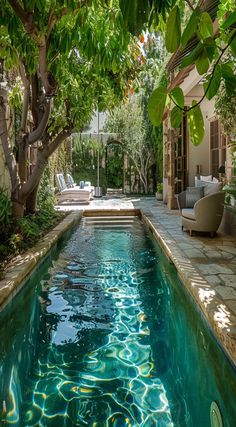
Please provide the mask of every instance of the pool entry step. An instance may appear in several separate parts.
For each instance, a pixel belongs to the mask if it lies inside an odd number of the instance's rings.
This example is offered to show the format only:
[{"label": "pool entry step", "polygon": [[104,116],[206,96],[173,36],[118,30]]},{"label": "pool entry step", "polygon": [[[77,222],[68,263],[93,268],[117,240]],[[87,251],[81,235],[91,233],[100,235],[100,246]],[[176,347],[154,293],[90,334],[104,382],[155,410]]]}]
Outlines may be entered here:
[{"label": "pool entry step", "polygon": [[82,222],[82,226],[86,227],[87,226],[91,226],[95,228],[120,228],[118,229],[125,228],[131,228],[137,220],[137,217],[133,216],[118,216],[111,215],[109,216],[85,217],[83,217]]}]

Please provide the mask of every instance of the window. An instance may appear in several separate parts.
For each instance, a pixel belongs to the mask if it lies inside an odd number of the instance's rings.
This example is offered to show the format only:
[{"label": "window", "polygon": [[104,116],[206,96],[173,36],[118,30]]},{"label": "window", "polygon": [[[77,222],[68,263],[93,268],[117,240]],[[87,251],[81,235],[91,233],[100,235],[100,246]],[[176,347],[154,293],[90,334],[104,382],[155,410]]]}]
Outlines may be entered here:
[{"label": "window", "polygon": [[219,123],[218,119],[210,122],[210,161],[211,173],[214,177],[218,177],[219,175],[218,170],[221,165],[225,166],[226,156],[226,139],[225,135],[221,132]]},{"label": "window", "polygon": [[186,188],[187,184],[187,123],[186,116],[184,116],[179,131],[179,135],[175,145],[175,192],[176,194],[182,191]]}]

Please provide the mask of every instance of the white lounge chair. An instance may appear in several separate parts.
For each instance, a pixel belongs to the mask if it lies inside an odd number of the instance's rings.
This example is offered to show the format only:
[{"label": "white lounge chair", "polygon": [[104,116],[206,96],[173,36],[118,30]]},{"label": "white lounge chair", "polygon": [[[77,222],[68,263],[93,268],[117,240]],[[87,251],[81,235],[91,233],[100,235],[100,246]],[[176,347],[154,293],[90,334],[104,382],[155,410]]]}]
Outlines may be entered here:
[{"label": "white lounge chair", "polygon": [[67,174],[66,177],[66,181],[67,185],[69,188],[73,188],[77,186],[77,185],[74,180],[71,174]]},{"label": "white lounge chair", "polygon": [[68,188],[65,181],[64,177],[62,173],[58,173],[60,174],[56,174],[56,181],[58,189],[58,201],[59,203],[72,201],[75,202],[89,202],[91,197],[91,191],[90,191],[86,189],[82,189],[78,187]]},{"label": "white lounge chair", "polygon": [[[82,187],[77,185],[74,180],[71,174],[67,174],[66,179],[67,179],[67,183],[68,187],[73,188],[78,188],[76,189],[82,188]],[[92,197],[94,193],[94,186],[92,186],[90,181],[83,181],[83,187],[86,190],[90,190]]]}]

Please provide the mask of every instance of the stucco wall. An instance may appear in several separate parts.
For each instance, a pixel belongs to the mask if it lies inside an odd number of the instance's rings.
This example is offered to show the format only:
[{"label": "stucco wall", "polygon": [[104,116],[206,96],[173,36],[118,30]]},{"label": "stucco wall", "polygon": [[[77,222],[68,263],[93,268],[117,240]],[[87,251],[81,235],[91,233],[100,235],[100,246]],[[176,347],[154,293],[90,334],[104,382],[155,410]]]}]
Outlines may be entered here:
[{"label": "stucco wall", "polygon": [[[188,149],[188,160],[189,182],[189,186],[194,186],[194,178],[197,173],[197,166],[199,166],[199,171],[201,175],[210,175],[210,120],[214,115],[214,100],[208,101],[207,99],[202,101],[201,106],[204,121],[205,129],[205,133],[204,138],[201,144],[196,147],[189,140]],[[203,88],[201,84],[196,86],[185,95],[186,105],[191,105],[193,98],[197,101],[200,99],[203,93]]]}]

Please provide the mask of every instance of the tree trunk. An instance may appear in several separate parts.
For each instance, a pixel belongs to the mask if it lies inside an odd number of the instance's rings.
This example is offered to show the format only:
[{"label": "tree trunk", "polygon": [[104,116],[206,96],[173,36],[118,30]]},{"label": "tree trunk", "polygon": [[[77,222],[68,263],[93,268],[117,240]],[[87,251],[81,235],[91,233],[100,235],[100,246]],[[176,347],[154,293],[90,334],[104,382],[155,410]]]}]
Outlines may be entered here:
[{"label": "tree trunk", "polygon": [[12,201],[12,213],[14,218],[17,219],[22,218],[24,215],[24,204],[20,204],[18,201],[14,201],[13,203]]},{"label": "tree trunk", "polygon": [[148,185],[146,179],[144,182],[143,180],[144,189],[144,193],[147,194],[148,194]]},{"label": "tree trunk", "polygon": [[27,178],[27,170],[28,152],[28,144],[25,143],[23,139],[21,139],[18,146],[18,162],[19,168],[18,166],[19,174],[21,182],[26,182]]},{"label": "tree trunk", "polygon": [[37,196],[39,184],[34,188],[34,189],[29,195],[26,200],[26,213],[34,213],[36,212],[37,204]]},{"label": "tree trunk", "polygon": [[18,186],[16,189],[12,191],[11,197],[12,203],[12,213],[14,218],[17,219],[18,219],[23,217],[25,212],[25,198],[21,190]]}]

